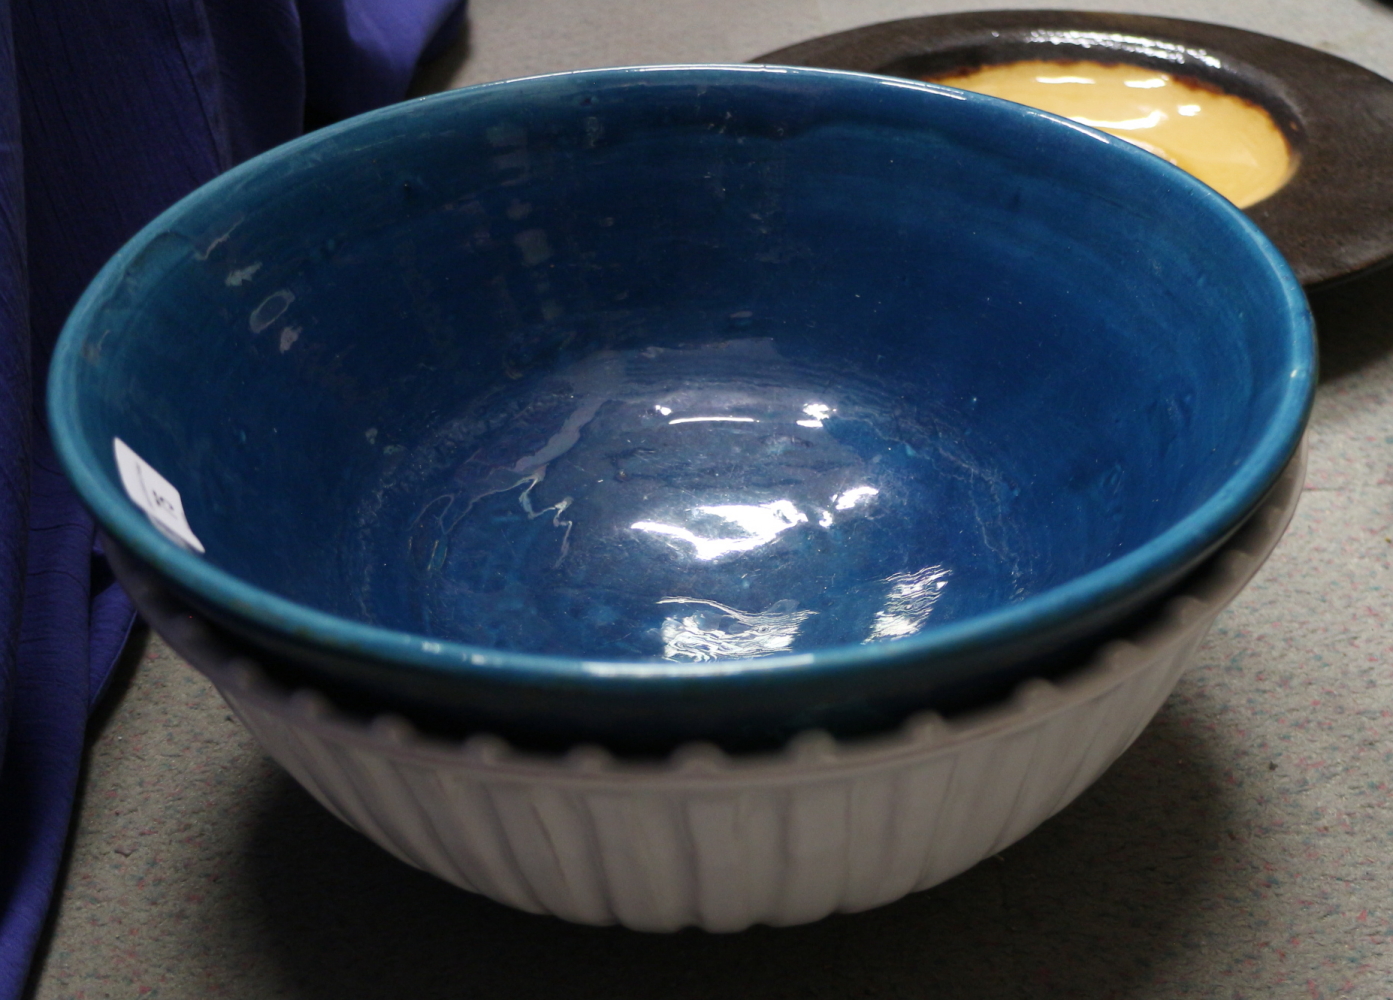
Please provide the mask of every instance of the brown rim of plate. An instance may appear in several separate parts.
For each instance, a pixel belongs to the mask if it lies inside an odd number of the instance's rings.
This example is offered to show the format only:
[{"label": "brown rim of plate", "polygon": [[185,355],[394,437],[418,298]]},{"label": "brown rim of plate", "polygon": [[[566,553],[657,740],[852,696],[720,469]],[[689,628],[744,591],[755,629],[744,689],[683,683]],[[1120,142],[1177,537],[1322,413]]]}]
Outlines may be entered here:
[{"label": "brown rim of plate", "polygon": [[1276,193],[1244,210],[1283,253],[1301,283],[1309,289],[1348,279],[1393,259],[1393,82],[1344,59],[1262,34],[1201,22],[1139,15],[1053,10],[1000,10],[919,17],[876,24],[816,38],[759,56],[752,63],[831,68],[915,79],[981,66],[1031,59],[1128,63],[1162,70],[1244,98],[1266,109],[1288,140],[1295,165],[1291,178]]}]

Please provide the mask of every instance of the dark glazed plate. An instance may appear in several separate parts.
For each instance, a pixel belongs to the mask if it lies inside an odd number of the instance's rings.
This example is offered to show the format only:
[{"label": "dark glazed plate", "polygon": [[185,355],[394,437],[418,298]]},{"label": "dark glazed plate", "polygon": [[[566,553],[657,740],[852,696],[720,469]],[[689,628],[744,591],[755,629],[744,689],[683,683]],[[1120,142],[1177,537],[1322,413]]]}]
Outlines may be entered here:
[{"label": "dark glazed plate", "polygon": [[960,68],[1030,59],[1088,60],[1139,64],[1197,79],[1266,107],[1289,140],[1298,163],[1294,175],[1277,193],[1245,210],[1281,251],[1304,286],[1310,288],[1351,277],[1393,258],[1393,82],[1346,60],[1270,36],[1207,23],[1139,15],[1070,11],[1003,10],[920,17],[876,24],[810,40],[760,56],[751,62],[838,69],[916,78]]}]

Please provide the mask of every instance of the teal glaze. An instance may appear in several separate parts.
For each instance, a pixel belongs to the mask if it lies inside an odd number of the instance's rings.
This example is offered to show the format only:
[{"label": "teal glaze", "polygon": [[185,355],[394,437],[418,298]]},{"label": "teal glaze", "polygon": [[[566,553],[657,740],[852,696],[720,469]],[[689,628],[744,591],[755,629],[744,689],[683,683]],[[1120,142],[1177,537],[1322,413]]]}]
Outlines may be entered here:
[{"label": "teal glaze", "polygon": [[[642,753],[703,737],[736,749],[769,746],[810,725],[847,735],[884,729],[918,708],[962,709],[1078,657],[1143,612],[1242,523],[1294,450],[1311,405],[1315,352],[1304,296],[1277,252],[1241,213],[1190,177],[1130,145],[1038,111],[925,84],[831,71],[750,67],[669,67],[590,71],[485,85],[397,106],[323,130],[236,168],[157,218],[110,262],[75,309],[55,354],[48,395],[55,442],[78,490],[135,569],[151,574],[282,672],[365,709],[395,708],[446,732],[486,728],[539,747],[591,740]],[[118,436],[177,487],[203,555],[170,541],[125,497],[111,452]]]}]

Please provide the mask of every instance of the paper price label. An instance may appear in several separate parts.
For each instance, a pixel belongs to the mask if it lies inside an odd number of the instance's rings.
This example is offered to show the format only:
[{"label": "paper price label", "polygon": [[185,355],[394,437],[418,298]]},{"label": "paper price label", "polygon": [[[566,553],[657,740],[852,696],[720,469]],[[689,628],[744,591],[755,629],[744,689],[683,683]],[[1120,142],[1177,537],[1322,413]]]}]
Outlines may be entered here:
[{"label": "paper price label", "polygon": [[122,483],[129,498],[144,511],[155,527],[172,540],[201,554],[206,550],[188,524],[179,492],[174,486],[119,438],[113,438],[114,455]]}]

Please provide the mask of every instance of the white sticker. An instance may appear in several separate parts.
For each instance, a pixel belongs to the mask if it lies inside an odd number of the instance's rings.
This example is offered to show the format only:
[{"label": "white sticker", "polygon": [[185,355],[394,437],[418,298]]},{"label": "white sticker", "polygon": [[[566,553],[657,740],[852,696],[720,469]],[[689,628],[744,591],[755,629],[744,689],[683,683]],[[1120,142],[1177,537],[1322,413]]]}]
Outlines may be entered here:
[{"label": "white sticker", "polygon": [[179,492],[174,486],[119,438],[113,438],[115,458],[124,488],[132,501],[145,512],[155,527],[172,540],[199,553],[205,553],[205,548],[188,525]]}]

